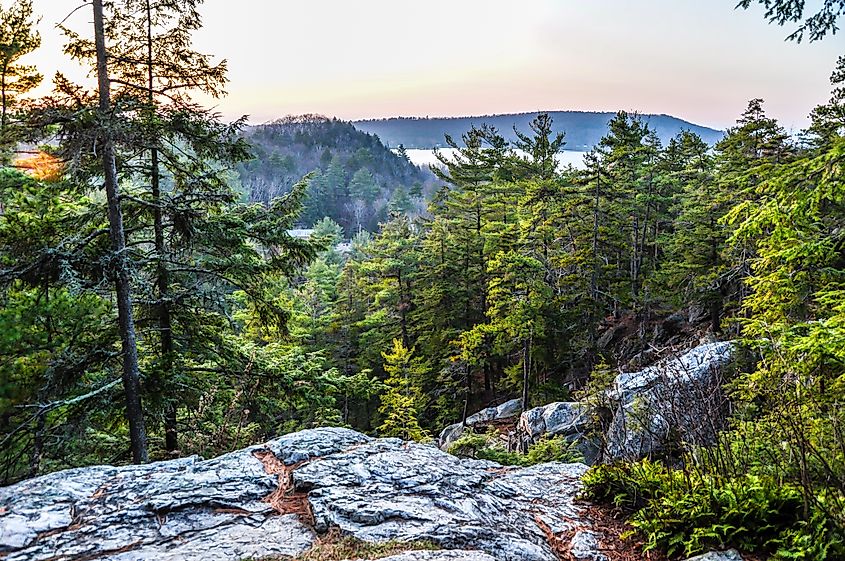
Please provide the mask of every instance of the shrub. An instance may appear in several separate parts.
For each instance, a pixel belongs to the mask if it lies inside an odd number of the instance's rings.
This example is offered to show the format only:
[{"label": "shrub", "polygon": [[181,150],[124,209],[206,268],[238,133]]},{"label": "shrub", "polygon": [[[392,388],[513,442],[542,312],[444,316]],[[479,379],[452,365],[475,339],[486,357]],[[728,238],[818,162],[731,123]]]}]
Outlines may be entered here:
[{"label": "shrub", "polygon": [[514,466],[529,466],[542,463],[555,461],[568,463],[580,461],[581,457],[572,444],[566,441],[565,437],[555,437],[542,439],[531,447],[526,455],[507,451],[502,445],[496,432],[492,428],[485,434],[475,433],[472,428],[467,428],[463,435],[449,447],[449,453],[461,457],[493,461],[503,465]]},{"label": "shrub", "polygon": [[[599,502],[612,504],[630,513],[629,524],[645,539],[645,550],[661,549],[670,555],[691,555],[715,548],[735,547],[748,552],[768,552],[778,560],[797,559],[819,561],[845,558],[845,547],[833,520],[821,509],[805,504],[801,488],[791,484],[782,484],[774,479],[748,475],[727,479],[717,479],[667,468],[658,463],[643,461],[637,463],[593,466],[584,479],[586,496]],[[810,515],[806,521],[802,517],[805,508],[810,508]]]}]

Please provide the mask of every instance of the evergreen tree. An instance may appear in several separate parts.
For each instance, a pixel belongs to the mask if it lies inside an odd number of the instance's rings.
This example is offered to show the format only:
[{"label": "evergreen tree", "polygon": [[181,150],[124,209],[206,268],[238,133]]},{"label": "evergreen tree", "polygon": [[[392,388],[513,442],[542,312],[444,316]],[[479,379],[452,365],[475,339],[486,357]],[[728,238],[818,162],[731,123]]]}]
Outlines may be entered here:
[{"label": "evergreen tree", "polygon": [[[716,146],[716,176],[718,188],[725,200],[729,201],[734,214],[741,208],[750,215],[756,212],[753,202],[758,199],[757,188],[764,177],[760,172],[760,165],[784,163],[794,157],[787,141],[787,134],[774,119],[767,117],[763,109],[763,100],[753,98],[737,123]],[[750,268],[755,256],[754,244],[747,238],[731,237],[723,251],[722,260],[729,265],[721,273],[719,284],[726,305],[734,305],[741,308],[748,294],[747,285],[744,281],[750,274]],[[728,235],[733,232],[729,228]]]},{"label": "evergreen tree", "polygon": [[0,7],[0,146],[4,165],[10,162],[8,151],[13,149],[22,132],[17,124],[10,121],[11,113],[16,109],[20,96],[32,90],[40,84],[42,76],[34,66],[20,64],[20,59],[41,46],[41,36],[35,29],[38,19],[34,17],[31,0],[16,0],[7,8]]},{"label": "evergreen tree", "polygon": [[[241,123],[221,124],[214,114],[192,102],[193,93],[222,96],[225,83],[225,63],[214,64],[209,56],[192,51],[190,35],[201,27],[200,0],[122,0],[111,8],[105,30],[111,44],[110,68],[130,141],[119,146],[122,163],[120,174],[136,186],[131,201],[137,207],[135,244],[149,241],[150,252],[142,258],[148,282],[140,299],[145,304],[140,325],[158,344],[157,358],[149,361],[148,389],[163,413],[166,451],[177,451],[177,413],[184,400],[176,389],[191,384],[182,374],[187,366],[179,361],[187,356],[182,349],[190,348],[202,362],[202,351],[212,353],[216,342],[194,326],[199,310],[224,314],[226,305],[220,298],[203,297],[211,286],[242,288],[251,298],[262,299],[262,275],[304,262],[314,254],[311,248],[286,236],[283,228],[291,223],[291,209],[299,210],[303,186],[298,186],[285,202],[272,202],[265,212],[240,207],[225,171],[248,154],[238,135]],[[83,59],[90,54],[91,43],[72,34],[68,51]],[[257,241],[278,255],[262,263],[251,244]],[[258,306],[283,324],[288,313],[265,303]]]},{"label": "evergreen tree", "polygon": [[661,280],[668,301],[678,305],[695,302],[709,310],[712,331],[720,333],[727,285],[723,256],[727,232],[721,221],[733,200],[719,189],[714,176],[714,160],[707,145],[697,136],[689,132],[683,132],[669,143],[662,157],[663,180],[669,184],[672,191],[677,193],[674,212],[677,216],[670,231],[665,229],[662,242],[666,249],[666,257],[660,271]]},{"label": "evergreen tree", "polygon": [[419,425],[418,418],[422,405],[423,397],[419,389],[419,379],[425,375],[425,371],[420,360],[413,356],[413,350],[408,348],[398,339],[393,339],[392,350],[382,353],[387,378],[385,382],[387,390],[381,397],[381,406],[379,410],[383,416],[383,421],[379,428],[380,435],[419,441],[427,439],[428,435]]}]

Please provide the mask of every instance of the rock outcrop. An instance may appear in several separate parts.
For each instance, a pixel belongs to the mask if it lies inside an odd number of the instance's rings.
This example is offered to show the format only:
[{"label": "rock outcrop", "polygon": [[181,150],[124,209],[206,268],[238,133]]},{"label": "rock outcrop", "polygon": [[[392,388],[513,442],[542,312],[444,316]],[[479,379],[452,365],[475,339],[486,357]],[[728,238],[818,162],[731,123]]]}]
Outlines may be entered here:
[{"label": "rock outcrop", "polygon": [[639,371],[619,374],[605,394],[605,407],[610,411],[608,427],[597,426],[596,421],[602,417],[594,405],[580,402],[560,402],[532,409],[521,414],[517,428],[518,439],[525,448],[543,436],[562,435],[576,444],[589,465],[600,459],[637,459],[666,449],[676,438],[688,442],[705,443],[714,436],[719,427],[724,398],[721,392],[721,370],[732,358],[734,346],[729,341],[702,344],[677,357],[673,357]]},{"label": "rock outcrop", "polygon": [[445,450],[465,433],[466,428],[489,422],[518,417],[522,410],[522,404],[521,399],[513,399],[502,404],[496,407],[488,407],[470,416],[468,416],[465,423],[457,423],[450,425],[441,431],[438,441],[439,446]]},{"label": "rock outcrop", "polygon": [[0,489],[0,556],[6,561],[38,561],[72,559],[123,561],[147,560],[254,559],[270,556],[297,556],[308,549],[320,533],[334,528],[367,542],[431,540],[446,551],[399,555],[388,559],[555,561],[562,552],[574,559],[603,560],[597,536],[575,502],[586,465],[551,463],[525,468],[506,468],[491,462],[456,458],[435,447],[393,439],[374,439],[347,429],[323,428],[290,434],[270,442],[208,460],[189,458],[140,466],[79,468],[47,475]]},{"label": "rock outcrop", "polygon": [[674,357],[638,372],[619,374],[607,395],[615,406],[613,418],[606,434],[606,457],[610,459],[638,459],[664,450],[678,440],[689,443],[704,444],[712,441],[724,420],[721,369],[732,359],[734,347],[731,342],[717,342],[700,345],[678,357]]}]

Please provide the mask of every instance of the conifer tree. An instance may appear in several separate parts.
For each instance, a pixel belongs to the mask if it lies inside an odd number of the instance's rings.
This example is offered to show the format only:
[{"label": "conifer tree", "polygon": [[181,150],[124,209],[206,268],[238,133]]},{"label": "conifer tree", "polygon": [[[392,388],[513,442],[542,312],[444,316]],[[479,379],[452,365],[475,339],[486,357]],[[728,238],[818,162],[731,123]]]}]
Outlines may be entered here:
[{"label": "conifer tree", "polygon": [[666,258],[661,266],[660,277],[668,300],[676,305],[695,302],[709,310],[711,327],[715,334],[721,331],[726,283],[723,256],[727,232],[721,221],[731,204],[731,198],[719,188],[714,176],[714,160],[707,145],[695,134],[686,131],[671,140],[661,158],[662,178],[678,196],[673,212],[677,215],[671,230],[664,231],[662,242],[666,248]]},{"label": "conifer tree", "polygon": [[[142,326],[158,344],[157,358],[149,363],[148,389],[163,412],[166,451],[177,451],[177,412],[182,400],[175,388],[185,386],[177,379],[186,367],[178,361],[187,357],[178,347],[190,348],[199,362],[218,345],[202,329],[196,328],[197,308],[222,314],[227,304],[218,297],[204,297],[210,286],[240,287],[253,300],[262,300],[262,277],[272,271],[288,270],[314,256],[310,244],[293,240],[285,233],[300,208],[305,184],[297,186],[287,198],[273,201],[264,209],[241,207],[226,174],[226,169],[247,156],[246,146],[239,136],[241,122],[222,124],[216,115],[195,103],[192,98],[197,92],[217,97],[224,93],[226,65],[192,49],[191,35],[202,26],[198,9],[202,0],[120,0],[109,9],[105,32],[111,40],[110,67],[128,141],[120,144],[121,175],[136,186],[130,201],[137,208],[135,245],[152,249],[138,261],[146,274],[141,300],[145,305]],[[91,43],[72,33],[68,51],[83,60],[91,54]],[[257,305],[269,322],[283,324],[288,313],[266,302]],[[270,259],[260,259],[256,247],[268,248]]]},{"label": "conifer tree", "polygon": [[148,459],[146,430],[141,399],[140,375],[130,280],[129,264],[126,252],[126,240],[116,161],[114,138],[110,129],[114,124],[111,100],[108,56],[105,36],[103,6],[102,0],[93,0],[95,47],[98,84],[99,117],[106,126],[96,132],[102,160],[102,169],[108,203],[109,231],[114,259],[114,278],[123,357],[123,382],[126,399],[127,418],[130,426],[130,440],[134,463],[145,463]]},{"label": "conifer tree", "polygon": [[428,434],[420,427],[418,419],[423,403],[423,397],[419,388],[419,379],[426,374],[420,359],[413,356],[413,349],[409,349],[398,339],[394,339],[391,350],[383,353],[384,369],[387,376],[385,383],[387,390],[381,397],[381,406],[379,410],[383,417],[383,421],[379,428],[380,435],[419,441],[428,438]]},{"label": "conifer tree", "polygon": [[[762,99],[752,99],[735,126],[728,130],[726,136],[715,145],[716,179],[723,198],[729,201],[734,213],[741,209],[750,214],[756,212],[751,204],[758,199],[757,188],[764,177],[759,166],[785,163],[793,157],[793,152],[787,141],[787,134],[776,120],[766,116]],[[755,257],[754,245],[749,238],[730,237],[733,230],[729,229],[727,233],[731,241],[725,245],[723,259],[728,265],[720,281],[726,305],[732,302],[741,309],[748,294],[748,287],[744,281],[750,274],[751,264]]]},{"label": "conifer tree", "polygon": [[9,163],[9,151],[18,139],[20,133],[10,120],[10,114],[17,107],[20,96],[32,90],[40,84],[42,76],[34,66],[20,64],[20,59],[41,46],[41,35],[34,29],[39,20],[34,17],[31,0],[16,0],[7,8],[0,7],[0,149],[3,153],[4,165]]}]

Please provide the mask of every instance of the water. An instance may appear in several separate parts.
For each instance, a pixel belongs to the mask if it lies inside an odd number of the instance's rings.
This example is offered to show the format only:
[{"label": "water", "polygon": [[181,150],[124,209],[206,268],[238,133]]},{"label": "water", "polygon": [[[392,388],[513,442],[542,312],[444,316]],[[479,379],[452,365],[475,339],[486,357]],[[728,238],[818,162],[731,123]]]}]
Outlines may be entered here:
[{"label": "water", "polygon": [[[434,154],[434,150],[428,149],[407,149],[406,152],[411,162],[416,165],[422,167],[426,167],[430,165],[441,165]],[[583,159],[586,152],[574,151],[563,151],[558,154],[557,158],[559,168],[563,168],[570,164],[579,170],[585,167]],[[451,158],[457,149],[449,148],[444,148],[439,150],[441,154]]]}]

